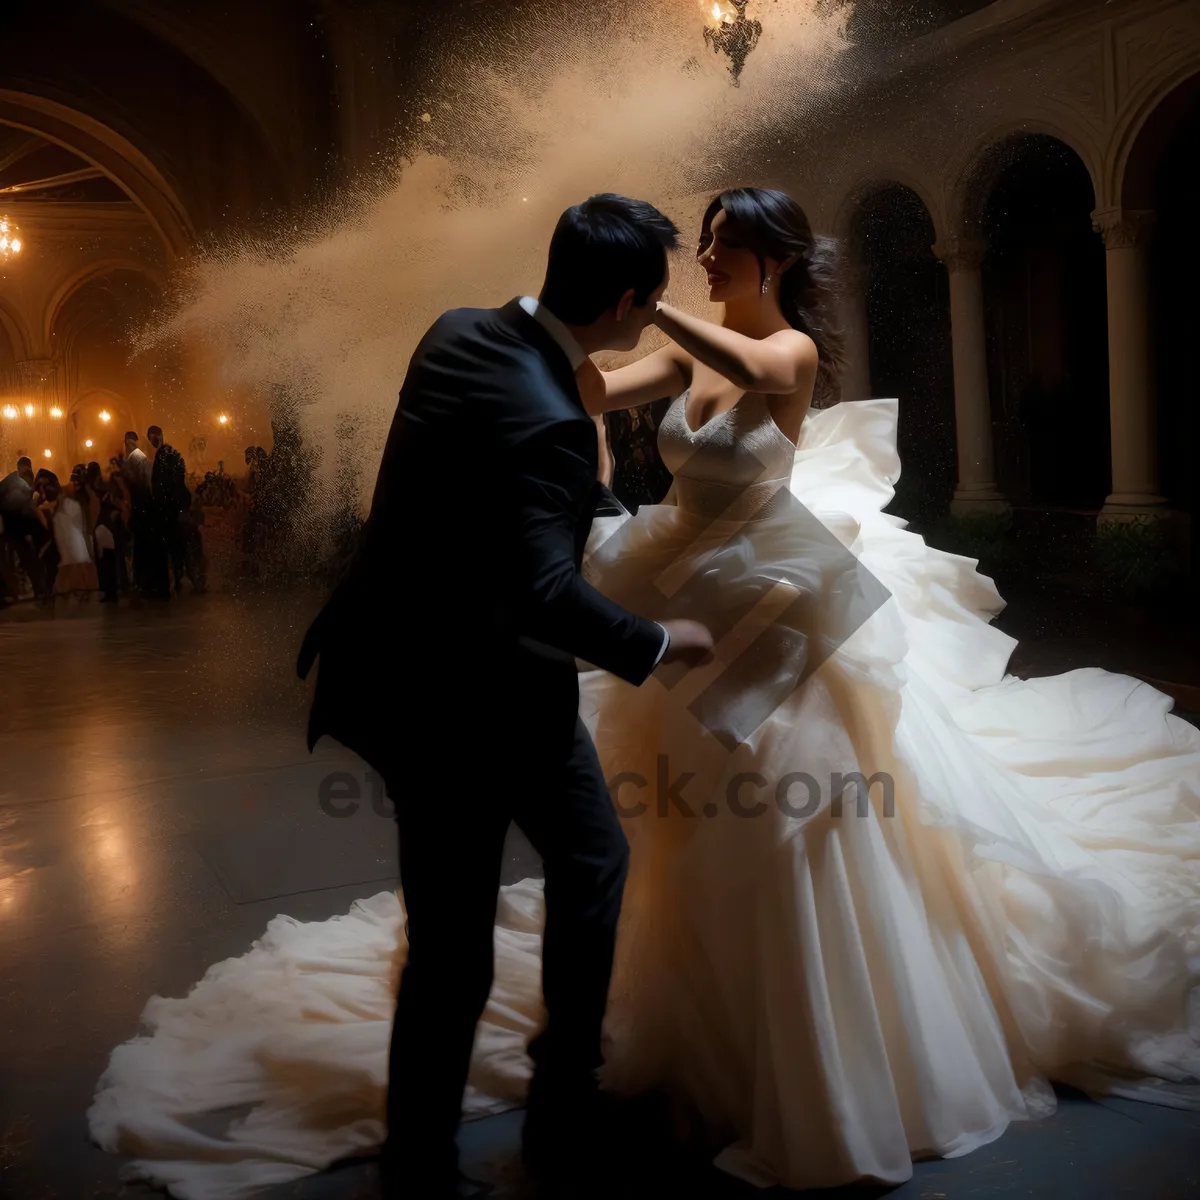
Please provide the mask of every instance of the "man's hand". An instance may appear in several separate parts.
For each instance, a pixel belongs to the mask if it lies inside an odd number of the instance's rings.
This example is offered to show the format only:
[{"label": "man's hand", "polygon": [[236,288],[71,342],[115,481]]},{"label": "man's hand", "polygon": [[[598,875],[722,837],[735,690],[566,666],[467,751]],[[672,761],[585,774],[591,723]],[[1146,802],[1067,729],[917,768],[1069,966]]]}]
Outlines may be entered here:
[{"label": "man's hand", "polygon": [[684,662],[689,665],[699,665],[712,660],[713,641],[712,634],[706,626],[692,620],[671,620],[662,623],[669,636],[669,645],[659,665],[679,661]]}]

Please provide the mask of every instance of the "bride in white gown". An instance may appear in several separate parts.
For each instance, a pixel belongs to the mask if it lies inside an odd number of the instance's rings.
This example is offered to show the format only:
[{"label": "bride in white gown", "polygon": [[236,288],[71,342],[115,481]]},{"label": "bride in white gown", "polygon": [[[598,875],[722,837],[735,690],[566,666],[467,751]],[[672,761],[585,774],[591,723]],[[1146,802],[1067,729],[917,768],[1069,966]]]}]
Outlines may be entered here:
[{"label": "bride in white gown", "polygon": [[[1010,1121],[1053,1111],[1049,1077],[1097,1091],[1193,1107],[1200,1070],[1200,1017],[1193,988],[1200,965],[1200,732],[1170,714],[1171,700],[1140,681],[1091,668],[1031,681],[1005,674],[1014,642],[988,624],[1004,605],[973,561],[932,549],[884,510],[898,476],[895,401],[874,400],[807,412],[814,380],[801,341],[826,350],[819,256],[803,214],[786,196],[750,189],[721,196],[706,217],[700,252],[729,327],[723,331],[666,307],[659,318],[674,345],[605,378],[586,373],[580,388],[597,410],[679,392],[660,429],[660,449],[676,480],[666,503],[597,523],[587,569],[604,592],[649,616],[700,616],[721,638],[712,664],[635,689],[594,670],[582,678],[582,703],[633,850],[608,1019],[607,1085],[618,1092],[663,1089],[725,1145],[718,1164],[753,1183],[801,1188],[909,1178],[914,1156],[962,1154],[999,1136]],[[247,955],[213,966],[185,999],[153,998],[143,1015],[148,1034],[115,1050],[88,1118],[97,1141],[133,1158],[129,1170],[187,1200],[237,1197],[379,1145],[394,986],[404,953],[402,899],[387,891],[321,924],[277,917]],[[530,1068],[523,1049],[539,1023],[540,881],[504,888],[496,928],[496,982],[479,1032],[465,1109],[477,1115],[521,1103]],[[737,354],[740,332],[783,349],[747,377]],[[244,1113],[214,1134],[197,1130],[200,1116],[240,1106]],[[791,392],[784,391],[788,361],[802,364]]]}]

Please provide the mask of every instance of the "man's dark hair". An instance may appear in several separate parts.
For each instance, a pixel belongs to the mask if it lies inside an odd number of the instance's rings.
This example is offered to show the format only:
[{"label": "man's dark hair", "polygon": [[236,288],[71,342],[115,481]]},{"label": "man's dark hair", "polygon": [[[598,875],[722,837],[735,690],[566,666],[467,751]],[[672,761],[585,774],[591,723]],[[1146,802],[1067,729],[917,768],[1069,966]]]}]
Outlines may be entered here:
[{"label": "man's dark hair", "polygon": [[132,440],[136,443],[139,439],[138,434],[134,431],[129,431],[125,433],[124,437],[125,441]]},{"label": "man's dark hair", "polygon": [[156,434],[163,437],[163,432],[162,428],[156,425],[153,425],[148,428],[147,433],[148,436]]},{"label": "man's dark hair", "polygon": [[649,203],[612,194],[599,194],[565,211],[559,221],[550,244],[547,270],[540,299],[554,315],[568,325],[588,326],[617,304],[626,291],[633,289],[635,301],[640,307],[663,282],[667,269],[666,252],[677,248],[679,231],[670,219]]},{"label": "man's dark hair", "polygon": [[24,467],[32,468],[32,460],[27,456],[21,456],[17,462],[17,470],[19,471]]}]

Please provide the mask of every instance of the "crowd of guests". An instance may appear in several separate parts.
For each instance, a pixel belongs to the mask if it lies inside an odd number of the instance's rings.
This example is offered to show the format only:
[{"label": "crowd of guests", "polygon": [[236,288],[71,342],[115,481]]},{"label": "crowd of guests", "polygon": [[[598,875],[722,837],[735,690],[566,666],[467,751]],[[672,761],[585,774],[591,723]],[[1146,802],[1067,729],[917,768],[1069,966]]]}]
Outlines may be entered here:
[{"label": "crowd of guests", "polygon": [[206,567],[200,527],[204,519],[200,502],[194,499],[187,485],[184,457],[164,440],[162,428],[153,425],[146,431],[153,458],[142,449],[136,431],[125,434],[125,453],[110,460],[107,474],[97,462],[76,465],[65,484],[50,470],[35,471],[28,456],[18,459],[16,470],[0,479],[0,582],[5,603],[23,598],[22,575],[37,598],[49,604],[55,596],[72,595],[87,599],[100,590],[103,602],[115,603],[123,592],[164,600],[180,593],[185,576],[195,591],[205,590]]},{"label": "crowd of guests", "polygon": [[318,452],[304,441],[294,418],[271,420],[272,449],[245,447],[245,474],[236,479],[225,472],[225,463],[189,481],[183,456],[163,440],[162,430],[154,425],[147,431],[145,449],[136,432],[125,435],[125,452],[102,470],[98,463],[78,464],[64,485],[51,470],[34,471],[32,460],[22,456],[12,473],[0,479],[0,606],[31,595],[50,603],[56,595],[93,596],[98,590],[106,603],[128,594],[156,599],[180,594],[185,577],[194,591],[205,591],[207,566],[202,530],[207,510],[222,578],[252,585],[280,586],[306,579],[336,580],[352,557],[361,525],[356,487],[341,477],[333,511],[326,514],[313,500]]}]

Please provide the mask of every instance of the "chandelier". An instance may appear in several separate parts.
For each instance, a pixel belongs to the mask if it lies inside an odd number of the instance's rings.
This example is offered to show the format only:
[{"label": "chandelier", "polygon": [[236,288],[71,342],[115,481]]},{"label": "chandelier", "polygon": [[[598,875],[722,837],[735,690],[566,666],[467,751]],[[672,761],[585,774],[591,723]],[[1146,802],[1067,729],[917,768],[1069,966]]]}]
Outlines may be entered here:
[{"label": "chandelier", "polygon": [[0,258],[6,260],[13,256],[20,254],[23,246],[18,227],[6,215],[0,215]]},{"label": "chandelier", "polygon": [[724,55],[729,61],[729,69],[735,86],[740,85],[740,76],[750,53],[754,50],[763,31],[760,21],[746,19],[745,11],[749,0],[700,0],[700,5],[706,16],[705,40],[715,53]]}]

